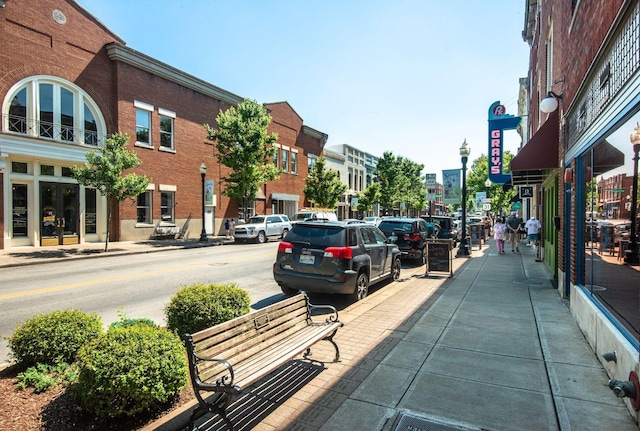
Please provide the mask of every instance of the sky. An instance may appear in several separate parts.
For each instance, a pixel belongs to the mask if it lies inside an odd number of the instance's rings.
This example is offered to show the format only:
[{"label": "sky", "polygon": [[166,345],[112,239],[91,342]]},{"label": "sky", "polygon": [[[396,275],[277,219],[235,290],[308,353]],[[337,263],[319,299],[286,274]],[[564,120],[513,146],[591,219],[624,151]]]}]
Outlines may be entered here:
[{"label": "sky", "polygon": [[[517,115],[519,78],[527,76],[529,48],[522,38],[525,4],[524,0],[229,0],[76,0],[83,7],[124,40],[129,47],[241,97],[264,103],[287,101],[303,120],[305,125],[328,135],[327,147],[345,143],[379,157],[386,151],[424,165],[424,173],[436,173],[440,182],[442,170],[461,168],[459,149],[465,139],[471,148],[469,165],[488,149],[488,108],[497,100],[504,105],[508,114]],[[515,154],[521,140],[515,131],[505,132],[505,149]]]}]

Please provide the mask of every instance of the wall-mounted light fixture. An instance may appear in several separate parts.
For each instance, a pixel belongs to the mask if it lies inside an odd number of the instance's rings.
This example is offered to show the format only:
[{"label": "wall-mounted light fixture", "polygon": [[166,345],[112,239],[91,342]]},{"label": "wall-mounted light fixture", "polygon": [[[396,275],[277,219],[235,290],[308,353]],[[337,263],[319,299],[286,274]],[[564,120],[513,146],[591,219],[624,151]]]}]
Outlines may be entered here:
[{"label": "wall-mounted light fixture", "polygon": [[[562,91],[558,94],[553,91],[548,91],[547,95],[540,103],[539,107],[540,111],[547,114],[555,111],[558,107],[558,100],[562,100],[563,95]],[[558,83],[564,83],[564,77],[553,82],[554,85]]]}]

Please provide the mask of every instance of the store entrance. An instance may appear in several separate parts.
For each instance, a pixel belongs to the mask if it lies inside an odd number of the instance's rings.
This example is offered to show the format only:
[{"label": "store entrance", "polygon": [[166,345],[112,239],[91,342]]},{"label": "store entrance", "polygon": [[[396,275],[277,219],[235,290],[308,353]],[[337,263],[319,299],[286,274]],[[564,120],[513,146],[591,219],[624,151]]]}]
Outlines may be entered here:
[{"label": "store entrance", "polygon": [[79,224],[79,204],[78,200],[79,186],[74,184],[50,183],[40,182],[41,226],[41,246],[51,246],[73,244],[79,244],[78,226]]}]

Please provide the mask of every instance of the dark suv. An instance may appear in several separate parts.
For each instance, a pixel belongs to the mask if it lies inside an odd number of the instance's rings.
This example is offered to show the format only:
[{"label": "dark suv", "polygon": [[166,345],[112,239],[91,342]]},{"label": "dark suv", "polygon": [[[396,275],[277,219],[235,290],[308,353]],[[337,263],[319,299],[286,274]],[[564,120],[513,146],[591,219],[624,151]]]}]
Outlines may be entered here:
[{"label": "dark suv", "polygon": [[387,278],[397,280],[400,275],[401,264],[399,258],[400,252],[397,246],[389,241],[377,227],[369,224],[348,224],[337,221],[309,221],[296,223],[279,245],[276,260],[273,266],[273,277],[286,295],[293,295],[300,290],[311,292],[349,294],[357,301],[367,296],[369,285]]},{"label": "dark suv", "polygon": [[384,218],[377,227],[388,237],[393,240],[398,246],[402,253],[402,257],[405,257],[417,260],[422,266],[426,261],[426,240],[432,237],[425,220],[421,218]]},{"label": "dark suv", "polygon": [[454,221],[452,217],[444,216],[425,216],[421,217],[429,224],[430,222],[436,226],[435,231],[435,237],[439,239],[453,239],[453,246],[454,248],[459,240],[459,233],[454,224]]}]

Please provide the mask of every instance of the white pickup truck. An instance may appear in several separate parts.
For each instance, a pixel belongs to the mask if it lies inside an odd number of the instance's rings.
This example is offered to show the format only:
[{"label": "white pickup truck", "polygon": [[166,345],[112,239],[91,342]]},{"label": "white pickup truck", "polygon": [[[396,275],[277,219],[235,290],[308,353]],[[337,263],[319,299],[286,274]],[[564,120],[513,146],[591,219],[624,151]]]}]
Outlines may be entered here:
[{"label": "white pickup truck", "polygon": [[291,223],[287,215],[281,214],[273,214],[275,215],[255,216],[251,217],[246,224],[238,225],[234,229],[234,237],[236,241],[241,242],[254,241],[252,242],[265,243],[270,237],[283,238],[291,228]]}]

